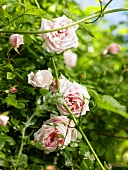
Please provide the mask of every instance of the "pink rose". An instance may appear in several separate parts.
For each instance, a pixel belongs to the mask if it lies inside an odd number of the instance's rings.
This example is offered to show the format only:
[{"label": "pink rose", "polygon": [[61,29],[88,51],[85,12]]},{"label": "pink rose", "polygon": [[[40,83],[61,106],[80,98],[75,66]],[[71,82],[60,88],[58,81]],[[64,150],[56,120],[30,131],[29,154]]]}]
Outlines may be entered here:
[{"label": "pink rose", "polygon": [[71,121],[68,117],[67,119],[67,116],[57,116],[52,114],[50,119],[45,122],[45,124],[51,123],[58,124],[56,125],[61,124],[62,124],[68,128],[68,132],[69,130],[71,134],[71,139],[72,141],[76,141],[77,137],[77,130],[75,128],[75,123],[74,123],[72,119]]},{"label": "pink rose", "polygon": [[[90,95],[89,95],[87,90],[86,87],[83,86],[75,82],[74,82],[64,87],[60,86],[63,89],[59,91],[63,93],[63,99],[62,99],[66,104],[75,116],[78,117],[81,115],[85,115],[87,110],[88,112],[89,110],[89,103]],[[57,104],[57,107],[61,115],[69,115],[69,114],[66,108],[60,104]]]},{"label": "pink rose", "polygon": [[15,93],[19,90],[17,88],[13,87],[12,86],[9,90],[10,93]]},{"label": "pink rose", "polygon": [[5,115],[0,115],[0,125],[2,126],[6,126],[7,123],[9,119],[9,117]]},{"label": "pink rose", "polygon": [[20,48],[18,47],[22,44],[24,44],[23,37],[23,36],[18,34],[14,34],[10,36],[10,42],[11,46],[15,48]]},{"label": "pink rose", "polygon": [[76,65],[77,61],[77,54],[72,52],[71,50],[68,50],[64,52],[64,58],[65,64],[69,67],[74,67]]},{"label": "pink rose", "polygon": [[[40,35],[45,41],[42,47],[47,51],[50,52],[54,51],[55,52],[58,54],[62,52],[67,49],[74,47],[77,48],[78,46],[78,37],[76,35],[75,31],[78,27],[78,25],[74,25],[76,26],[73,26],[66,28],[65,29],[52,32],[45,33]],[[53,19],[54,21],[49,20],[45,19],[42,19],[41,27],[40,30],[46,30],[53,29],[65,26],[72,23],[73,22],[72,19],[67,18],[64,14],[62,17],[57,18]]]},{"label": "pink rose", "polygon": [[115,43],[113,43],[109,45],[108,48],[108,53],[111,54],[116,54],[120,51],[121,47],[121,46]]},{"label": "pink rose", "polygon": [[35,75],[32,71],[29,75],[28,73],[28,83],[35,87],[40,87],[45,89],[49,89],[50,86],[53,80],[53,78],[52,73],[50,68],[47,69],[49,70],[39,70]]},{"label": "pink rose", "polygon": [[47,124],[46,126],[46,124],[42,125],[42,127],[35,133],[34,134],[34,141],[39,143],[38,144],[41,146],[41,150],[42,148],[44,149],[44,153],[49,154],[51,152],[53,152],[58,149],[63,149],[70,143],[71,139],[71,134],[69,130],[68,131],[68,127],[63,124],[57,124],[55,127],[55,124],[51,123]]}]

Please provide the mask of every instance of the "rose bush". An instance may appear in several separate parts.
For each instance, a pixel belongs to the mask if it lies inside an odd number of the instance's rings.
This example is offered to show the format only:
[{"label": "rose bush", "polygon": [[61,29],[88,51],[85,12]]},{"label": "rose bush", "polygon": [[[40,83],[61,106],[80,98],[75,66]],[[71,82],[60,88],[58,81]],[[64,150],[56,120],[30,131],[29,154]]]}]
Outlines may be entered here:
[{"label": "rose bush", "polygon": [[[74,47],[77,48],[78,46],[78,39],[76,35],[75,31],[78,27],[78,25],[76,25],[68,28],[52,32],[45,33],[40,35],[45,41],[42,47],[47,51],[50,52],[54,51],[55,52],[58,54],[62,52],[67,49]],[[65,26],[72,23],[73,21],[65,16],[64,14],[62,17],[60,17],[53,19],[53,21],[45,19],[42,19],[41,27],[40,30],[46,30],[53,29]]]},{"label": "rose bush", "polygon": [[35,75],[32,71],[29,75],[28,73],[28,83],[35,87],[40,87],[45,89],[49,89],[50,86],[53,80],[53,78],[52,73],[50,68],[47,69],[49,70],[39,70]]}]

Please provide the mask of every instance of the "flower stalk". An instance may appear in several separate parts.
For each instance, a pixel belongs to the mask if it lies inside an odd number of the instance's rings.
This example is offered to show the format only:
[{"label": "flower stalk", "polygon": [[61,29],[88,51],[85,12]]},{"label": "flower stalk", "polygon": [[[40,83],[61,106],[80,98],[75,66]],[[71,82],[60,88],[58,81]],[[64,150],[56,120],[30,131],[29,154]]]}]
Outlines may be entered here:
[{"label": "flower stalk", "polygon": [[18,167],[18,163],[19,165],[21,155],[23,150],[24,144],[25,135],[27,127],[31,126],[30,125],[30,123],[33,118],[36,114],[36,110],[32,115],[27,121],[25,124],[25,125],[22,131],[22,138],[20,147],[17,158],[15,168],[14,166],[14,170],[16,170]]},{"label": "flower stalk", "polygon": [[51,59],[55,73],[56,80],[57,84],[58,91],[60,91],[60,87],[58,75],[57,70],[54,59],[52,56]]},{"label": "flower stalk", "polygon": [[[2,30],[1,28],[0,33],[12,33],[27,34],[39,34],[51,32],[60,30],[73,26],[77,24],[80,24],[81,23],[97,17],[101,15],[100,12],[99,10],[99,12],[93,15],[82,19],[67,25],[59,28],[49,29],[50,30],[36,31],[23,31],[9,30]],[[102,15],[116,12],[124,11],[128,11],[128,8],[117,8],[119,9],[115,9],[104,11],[102,14]]]},{"label": "flower stalk", "polygon": [[72,119],[76,125],[83,138],[87,144],[94,155],[100,166],[102,170],[106,170],[105,169],[98,157],[91,145],[88,139],[82,129],[81,126],[78,126],[78,121],[77,120],[69,108],[64,102],[63,105],[67,110],[69,112]]}]

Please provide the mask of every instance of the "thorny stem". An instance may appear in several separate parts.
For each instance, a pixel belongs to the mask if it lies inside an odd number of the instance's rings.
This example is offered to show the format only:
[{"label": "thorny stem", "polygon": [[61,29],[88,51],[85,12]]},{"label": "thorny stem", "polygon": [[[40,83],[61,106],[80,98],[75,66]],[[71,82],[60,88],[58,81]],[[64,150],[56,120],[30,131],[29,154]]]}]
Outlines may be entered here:
[{"label": "thorny stem", "polygon": [[105,169],[98,157],[91,145],[85,134],[82,129],[81,126],[78,126],[78,122],[76,118],[75,118],[73,114],[69,108],[64,102],[63,105],[67,110],[70,114],[70,115],[77,127],[83,138],[88,145],[90,149],[94,155],[100,166],[102,170],[106,170]]},{"label": "thorny stem", "polygon": [[[59,28],[49,29],[50,30],[36,31],[20,31],[12,30],[14,31],[10,30],[0,30],[0,33],[14,33],[29,34],[40,34],[50,32],[61,30],[75,25],[78,24],[79,24],[88,20],[98,17],[100,15],[102,15],[100,14],[98,13],[93,15],[82,19],[67,25]],[[117,12],[122,11],[128,11],[128,8],[120,8],[116,9],[110,10],[105,11],[102,13],[103,15],[106,14]],[[12,20],[11,22],[13,22]]]},{"label": "thorny stem", "polygon": [[22,138],[20,147],[17,158],[16,165],[14,168],[14,170],[16,170],[18,166],[22,152],[23,151],[24,143],[25,135],[27,127],[29,127],[31,121],[36,114],[36,110],[32,115],[27,121],[25,124],[25,126],[22,131]]}]

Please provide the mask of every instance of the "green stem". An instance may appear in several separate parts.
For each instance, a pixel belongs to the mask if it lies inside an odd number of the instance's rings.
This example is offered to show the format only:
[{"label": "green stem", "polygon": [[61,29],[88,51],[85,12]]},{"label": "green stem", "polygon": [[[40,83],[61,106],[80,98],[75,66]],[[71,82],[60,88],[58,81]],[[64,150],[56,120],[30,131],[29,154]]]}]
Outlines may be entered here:
[{"label": "green stem", "polygon": [[53,65],[55,73],[55,76],[56,78],[58,91],[60,91],[60,87],[58,75],[57,70],[54,59],[53,58],[52,56],[51,58]]},{"label": "green stem", "polygon": [[[14,31],[8,30],[0,30],[0,33],[14,33],[29,34],[40,34],[50,32],[61,30],[75,25],[78,24],[79,24],[88,20],[95,18],[101,14],[98,13],[93,15],[82,19],[67,25],[59,28],[49,29],[50,30],[36,31],[16,31],[12,30]],[[109,10],[102,13],[103,15],[106,14],[117,12],[122,11],[128,11],[128,8],[119,8],[117,9]]]},{"label": "green stem", "polygon": [[31,121],[36,114],[36,110],[33,114],[28,120],[25,124],[25,126],[22,131],[22,138],[20,147],[19,152],[17,157],[16,166],[15,165],[14,170],[16,170],[18,166],[22,152],[23,151],[24,143],[25,135],[27,127],[29,126]]},{"label": "green stem", "polygon": [[40,6],[37,0],[35,0],[35,2],[38,8],[40,8]]},{"label": "green stem", "polygon": [[67,110],[70,114],[70,115],[77,127],[83,138],[88,145],[93,154],[98,162],[102,170],[106,170],[105,169],[98,157],[91,145],[85,134],[80,126],[78,126],[78,121],[77,120],[69,108],[64,102],[63,105]]}]

